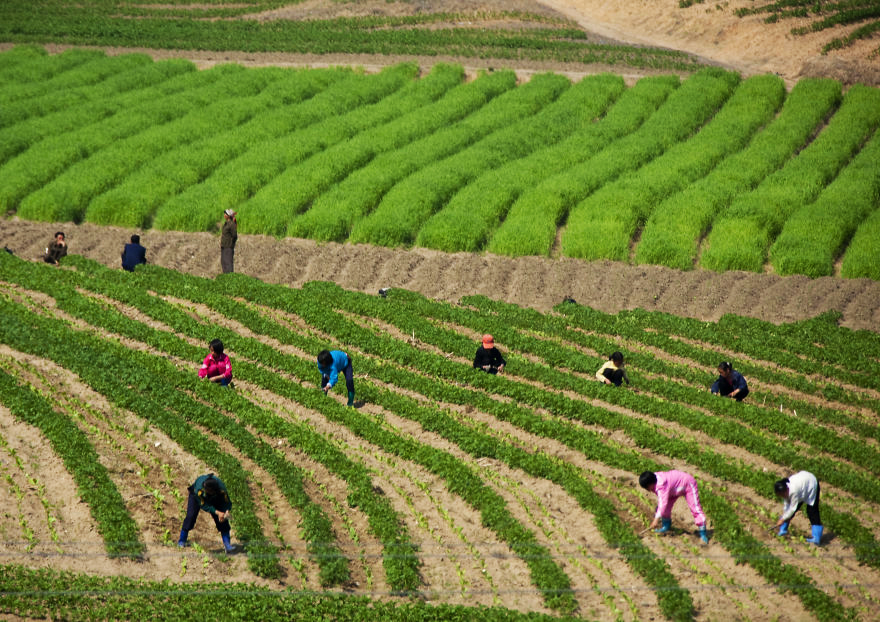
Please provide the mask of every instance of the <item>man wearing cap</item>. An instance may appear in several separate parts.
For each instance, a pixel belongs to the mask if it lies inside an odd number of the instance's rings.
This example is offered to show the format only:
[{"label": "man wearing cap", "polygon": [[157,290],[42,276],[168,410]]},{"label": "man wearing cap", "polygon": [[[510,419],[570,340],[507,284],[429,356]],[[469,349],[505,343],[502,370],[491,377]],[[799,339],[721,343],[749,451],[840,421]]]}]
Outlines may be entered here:
[{"label": "man wearing cap", "polygon": [[494,344],[494,340],[492,335],[487,334],[482,337],[482,345],[477,349],[473,364],[473,368],[485,371],[491,374],[496,374],[502,372],[506,362],[501,354]]},{"label": "man wearing cap", "polygon": [[234,250],[237,239],[237,229],[236,212],[231,209],[226,209],[224,212],[225,221],[222,227],[221,234],[221,268],[223,273],[229,273],[233,272]]}]

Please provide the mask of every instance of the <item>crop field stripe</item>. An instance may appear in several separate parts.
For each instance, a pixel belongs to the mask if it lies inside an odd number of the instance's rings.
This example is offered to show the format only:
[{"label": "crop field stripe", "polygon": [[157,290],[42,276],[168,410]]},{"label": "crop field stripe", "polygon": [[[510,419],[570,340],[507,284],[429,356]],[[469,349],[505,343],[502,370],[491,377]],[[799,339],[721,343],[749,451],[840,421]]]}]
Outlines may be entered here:
[{"label": "crop field stripe", "polygon": [[[592,173],[590,185],[581,192],[576,205],[570,209],[565,229],[561,236],[562,254],[569,257],[593,259],[608,256],[606,251],[598,250],[606,237],[614,236],[607,225],[596,230],[591,227],[592,219],[588,197],[602,185],[617,179],[626,172],[635,170],[665,153],[708,123],[734,92],[740,80],[737,74],[715,70],[702,70],[687,80],[637,132],[618,142],[599,156],[602,160],[593,159],[587,163],[598,169],[599,173]],[[627,239],[626,248],[617,248],[614,254],[628,256],[629,244]]]},{"label": "crop field stripe", "polygon": [[535,142],[560,140],[559,128],[564,126],[569,116],[568,99],[562,95],[571,89],[571,82],[567,78],[554,74],[539,74],[512,92],[510,97],[497,98],[498,108],[492,107],[505,125],[461,151],[442,160],[426,166],[395,185],[384,197],[372,213],[354,224],[348,240],[354,243],[363,242],[392,247],[413,242],[419,229],[430,216],[456,190],[483,171],[529,153],[536,147]]},{"label": "crop field stripe", "polygon": [[214,170],[258,144],[319,121],[327,115],[318,113],[318,108],[327,108],[324,100],[348,81],[360,79],[346,69],[301,71],[268,86],[265,92],[268,97],[279,98],[279,105],[237,127],[171,150],[124,180],[117,186],[94,198],[87,208],[85,219],[111,225],[149,228],[154,214],[161,204],[206,179]]},{"label": "crop field stripe", "polygon": [[799,206],[815,201],[821,191],[856,154],[880,123],[880,90],[856,85],[848,91],[840,108],[825,128],[812,143],[752,191],[739,197],[713,224],[707,239],[708,245],[701,257],[701,266],[715,271],[735,269],[759,271],[763,269],[770,244],[775,240],[784,223]]},{"label": "crop field stripe", "polygon": [[[274,548],[266,543],[254,511],[255,507],[248,487],[246,474],[238,462],[223,453],[215,442],[190,426],[183,415],[167,408],[154,398],[168,398],[162,379],[153,377],[150,372],[141,369],[132,374],[132,368],[119,363],[131,356],[124,347],[111,345],[107,342],[81,332],[68,329],[56,320],[31,318],[31,327],[35,322],[42,328],[38,333],[27,329],[20,318],[25,318],[29,315],[5,302],[4,307],[10,326],[8,330],[4,326],[4,341],[25,352],[48,357],[75,373],[96,391],[120,406],[128,409],[154,424],[189,452],[215,467],[218,474],[225,482],[235,503],[235,522],[237,538],[249,545],[249,564],[257,575],[268,577],[278,576],[280,570],[273,556]],[[80,351],[88,351],[95,354],[87,361],[75,355]],[[28,341],[29,335],[39,335],[39,345]],[[185,411],[188,416],[197,416],[198,408]]]},{"label": "crop field stripe", "polygon": [[824,189],[815,202],[802,206],[785,222],[779,236],[770,249],[769,256],[776,273],[784,275],[799,273],[813,278],[833,275],[835,261],[860,224],[877,209],[877,199],[880,195],[880,131],[875,131],[874,136],[833,182]]},{"label": "crop field stripe", "polygon": [[78,86],[89,83],[85,81],[94,76],[97,81],[103,72],[90,65],[98,64],[107,75],[120,70],[131,64],[147,62],[148,57],[142,55],[121,61],[108,58],[105,51],[73,49],[57,55],[47,55],[34,58],[5,73],[7,77],[0,93],[0,102],[3,106],[0,110],[0,127],[8,124],[18,115],[10,113],[12,109],[27,116],[27,111],[16,106],[24,100],[36,98],[49,94],[54,90]]},{"label": "crop field stripe", "polygon": [[[301,360],[297,363],[290,362],[289,357],[283,357],[279,358],[277,354],[264,346],[257,346],[258,350],[253,353],[253,357],[263,361],[270,361],[275,358],[278,358],[278,364],[287,369],[293,368],[297,374],[307,377],[314,374],[311,364]],[[260,383],[268,388],[272,388],[272,384],[278,385],[282,387],[281,389],[277,388],[272,389],[277,393],[283,393],[285,384],[282,380],[272,379],[272,375],[268,373],[267,378]],[[309,391],[304,393],[302,397],[295,398],[301,403],[307,404],[308,402],[317,400],[317,404],[322,404],[326,401],[316,397],[314,391]],[[552,587],[552,583],[547,589],[549,590],[548,598],[552,600],[558,600],[561,596],[553,596],[560,587]],[[237,304],[226,301],[224,312],[229,313]],[[255,329],[255,318],[251,317],[246,320],[251,327]],[[526,559],[531,562],[530,565],[533,565],[539,562],[529,559],[533,552],[526,555]],[[240,338],[236,343],[238,348],[244,348]],[[541,578],[535,578],[539,586],[542,586]],[[430,463],[425,465],[432,470],[435,468]],[[312,345],[308,350],[314,350],[317,345]],[[205,300],[210,304],[212,296]],[[247,353],[248,349],[241,349],[242,353]],[[358,433],[362,435],[366,433],[363,429]],[[242,364],[238,363],[237,368],[241,368]],[[543,571],[545,575],[548,571],[546,568]],[[153,289],[153,284],[151,284],[149,289]],[[207,292],[200,292],[199,299],[202,294]],[[342,408],[339,412],[346,412]],[[394,411],[400,414],[396,408]],[[326,413],[329,417],[331,413]],[[514,546],[515,551],[518,548]],[[167,281],[163,281],[165,282],[167,287]],[[178,326],[178,329],[183,328]],[[283,363],[281,358],[284,359]],[[218,298],[216,296],[212,298]]]},{"label": "crop field stripe", "polygon": [[410,91],[409,97],[396,103],[398,115],[387,122],[359,133],[318,153],[297,165],[289,167],[259,189],[254,196],[238,208],[243,223],[242,232],[254,231],[266,234],[283,235],[291,219],[306,210],[313,200],[330,186],[365,165],[379,154],[397,148],[458,119],[467,109],[449,110],[449,106],[442,103],[449,92],[460,86],[465,73],[461,66],[436,64],[428,76],[419,79]]},{"label": "crop field stripe", "polygon": [[[144,553],[144,546],[139,537],[137,526],[132,519],[118,490],[101,464],[93,447],[85,434],[66,416],[58,412],[42,397],[26,386],[20,386],[5,370],[0,370],[0,400],[16,418],[39,429],[49,442],[78,486],[78,492],[88,506],[102,536],[109,555],[138,558]],[[8,323],[15,327],[16,319],[7,315]]]},{"label": "crop field stripe", "polygon": [[[684,455],[691,455],[693,452],[693,447],[689,447],[684,450]],[[413,364],[418,367],[422,368],[426,368],[424,364],[419,364],[413,361],[410,361],[409,364]],[[353,341],[362,342],[367,338],[361,336]],[[362,368],[366,362],[361,359],[358,360],[362,361],[359,364],[359,368]],[[339,319],[338,318],[334,321],[331,320],[331,323],[334,325],[338,324]],[[260,298],[263,302],[266,300],[266,296],[261,294]],[[762,490],[761,493],[764,495],[769,496],[766,492]],[[444,375],[450,371],[448,370],[444,370]],[[789,567],[785,572],[792,571]],[[265,289],[261,285],[261,290],[265,291]],[[349,339],[353,335],[348,335]],[[345,341],[349,341],[346,337]],[[667,443],[668,441],[670,439],[667,439]],[[289,296],[288,299],[289,302]],[[290,304],[289,303],[284,304]],[[717,461],[717,456],[716,459]],[[766,480],[766,475],[765,478]]]},{"label": "crop field stripe", "polygon": [[219,215],[224,209],[235,208],[283,170],[313,155],[366,129],[387,121],[395,116],[395,104],[405,99],[416,78],[418,68],[412,62],[387,68],[377,74],[338,84],[311,100],[305,117],[314,121],[301,129],[287,126],[284,134],[274,139],[250,145],[248,150],[217,168],[207,179],[164,202],[156,213],[153,226],[160,229],[204,231],[215,226]]},{"label": "crop field stripe", "polygon": [[[135,190],[151,198],[150,206],[154,208],[159,192],[152,184],[168,186],[179,191],[181,184],[165,180],[186,180],[181,161],[166,162],[169,158],[182,152],[200,156],[202,170],[210,170],[211,164],[244,149],[244,138],[253,121],[262,117],[277,117],[280,110],[310,98],[322,87],[324,72],[315,73],[272,68],[254,83],[255,92],[250,93],[243,87],[237,97],[219,102],[176,121],[147,132],[134,139],[122,141],[80,164],[91,169],[92,191],[89,195],[81,189],[75,195],[73,189],[61,190],[64,194],[83,197],[79,205],[89,202],[84,215],[85,220],[101,225],[120,224],[142,225],[147,223],[152,210],[138,209],[124,201],[132,199],[132,192],[111,194],[121,186],[141,184]],[[242,139],[234,141],[232,154],[220,145],[218,137],[241,135]],[[107,164],[131,153],[137,154],[136,158],[128,157],[124,166]],[[95,169],[107,172],[103,178],[95,176]],[[158,167],[166,175],[156,175]],[[128,222],[119,222],[123,214]],[[108,193],[111,198],[101,200]],[[170,188],[160,194],[169,194]],[[49,188],[61,180],[56,179]]]},{"label": "crop field stripe", "polygon": [[[656,403],[651,398],[634,395],[613,396],[606,391],[599,391],[594,381],[571,380],[563,374],[555,374],[544,369],[544,373],[526,376],[545,384],[570,389],[587,396],[596,397],[598,393],[604,399],[638,411],[652,413],[665,419],[684,422],[690,429],[701,429],[727,443],[741,446],[750,445],[758,449],[758,453],[784,465],[795,463],[809,464],[813,459],[801,459],[793,452],[778,447],[777,443],[765,440],[754,434],[745,435],[740,425],[707,420],[704,415],[682,406],[669,404],[662,412],[657,412]],[[418,361],[420,355],[413,353],[414,359],[407,358],[405,363],[422,369],[443,368],[443,374],[477,386],[490,383],[494,390],[524,403],[534,403],[540,391],[523,391],[513,382],[501,378],[481,379],[458,371],[458,366],[442,362]],[[832,463],[828,469],[830,475],[845,489],[852,489],[856,494],[872,496],[871,478],[864,478],[852,473],[835,476],[837,469]],[[584,418],[584,407],[573,408],[568,399],[549,394],[539,399],[544,408],[552,404],[556,413],[577,413],[577,418]],[[880,563],[862,543],[866,538],[873,543],[873,536],[863,528],[857,529],[853,526],[854,531],[849,532],[844,537],[852,540],[860,555],[867,555],[866,560],[875,565]],[[351,327],[347,331],[342,341],[358,343],[369,343],[377,338]],[[598,421],[607,420],[611,413],[600,409],[587,409]],[[448,342],[438,345],[444,352],[457,351],[465,357],[464,346],[460,349]],[[704,451],[695,444],[680,456],[698,456]],[[769,496],[772,482],[764,482],[765,489],[756,489],[762,496]],[[327,320],[328,328],[332,326],[339,330],[342,322],[338,316],[335,320]],[[825,472],[827,460],[817,459],[817,472]],[[611,425],[613,429],[620,429],[621,418],[615,416],[610,420],[618,422]],[[625,421],[623,429],[639,428],[638,424]],[[669,452],[669,447],[661,444],[654,449],[661,453]],[[495,332],[502,335],[504,328],[495,325]],[[529,367],[528,363],[517,361],[518,366]],[[415,318],[408,312],[406,319],[411,321]],[[422,326],[421,333],[424,340],[426,328]],[[718,461],[716,457],[710,457],[710,463]],[[334,288],[323,293],[326,298]],[[744,443],[744,436],[751,438],[748,443]],[[411,297],[407,305],[415,304]],[[355,295],[342,297],[351,300]],[[403,332],[409,332],[409,327],[405,327]],[[326,286],[314,285],[327,290]],[[467,340],[458,339],[462,344]]]},{"label": "crop field stripe", "polygon": [[800,80],[788,95],[780,113],[769,125],[759,132],[744,150],[726,159],[708,175],[661,202],[649,216],[636,248],[635,261],[639,263],[659,264],[683,270],[693,269],[697,256],[699,243],[717,214],[723,213],[737,196],[755,186],[771,172],[782,165],[799,147],[806,144],[810,135],[842,99],[840,82],[823,79]]},{"label": "crop field stripe", "polygon": [[[151,98],[149,92],[138,91],[133,97],[131,105],[105,120],[80,129],[51,136],[33,145],[28,150],[5,163],[0,170],[0,180],[3,189],[0,193],[0,206],[10,209],[17,206],[24,197],[52,179],[74,163],[120,140],[184,115],[190,110],[212,103],[233,85],[245,69],[232,65],[222,65],[203,72],[190,72],[156,86]],[[42,210],[36,205],[34,218],[41,221]]]},{"label": "crop field stripe", "polygon": [[753,76],[740,83],[730,97],[708,122],[691,136],[672,146],[637,170],[630,172],[603,186],[578,205],[573,212],[569,224],[577,237],[590,239],[588,259],[606,258],[621,261],[629,260],[631,241],[659,201],[703,177],[725,158],[740,151],[752,137],[755,131],[767,123],[781,105],[785,92],[783,81],[775,76]]},{"label": "crop field stripe", "polygon": [[[176,277],[169,279],[163,278],[168,274],[164,271],[161,271],[151,267],[151,270],[144,272],[142,276],[147,276],[147,272],[154,271],[162,275],[162,284],[169,280],[168,287],[176,287],[180,285],[173,282],[180,279],[180,277]],[[296,365],[302,368],[302,375],[307,376],[313,374],[312,365],[304,361]],[[226,283],[230,285],[240,281],[247,284],[252,287],[256,285],[250,283],[250,280],[238,278],[237,276],[233,279],[228,279]],[[381,391],[377,396],[383,401],[387,399],[398,400],[402,399],[393,395],[389,396],[385,396],[385,392]],[[820,606],[824,607],[829,604],[826,599],[820,599],[814,602],[813,606]],[[322,288],[326,289],[326,286],[322,285],[317,285],[310,288],[310,290],[303,295],[312,294],[312,299],[314,292],[312,291],[316,286],[319,290]],[[261,285],[259,287],[259,291],[274,291],[274,289],[282,290],[286,288],[267,288]],[[772,576],[776,571],[783,572],[789,572],[783,568],[781,571],[778,567],[775,571],[771,568],[770,570],[766,570],[765,572],[769,572]],[[191,284],[199,283],[201,281],[188,278],[182,280]],[[191,293],[196,297],[199,299],[204,292],[195,291]],[[335,324],[339,324],[339,319],[338,314],[335,319],[331,321]],[[486,382],[490,383],[502,379],[486,379]],[[426,412],[434,413],[437,412],[433,409],[431,409]],[[813,594],[813,592],[802,592],[802,595],[807,594]],[[202,287],[208,287],[208,282],[206,281]],[[128,275],[121,275],[121,277],[113,277],[116,278],[120,278],[130,276]],[[115,275],[115,272],[108,272],[108,275]],[[804,585],[803,580],[797,585]],[[263,296],[258,297],[262,300],[266,297]],[[272,352],[266,352],[266,355],[270,355]],[[636,426],[632,429],[638,429],[638,426]],[[821,605],[816,605],[817,601]],[[365,338],[368,343],[370,340]],[[684,451],[687,451],[691,448],[688,448]],[[139,292],[141,286],[139,284]],[[363,297],[359,295],[355,297]],[[831,606],[835,605],[831,602]],[[146,286],[146,283],[141,284]],[[833,510],[831,515],[834,515]],[[446,372],[444,369],[444,376]],[[196,289],[202,289],[200,287]],[[209,289],[204,291],[210,291]],[[364,361],[365,364],[368,361]],[[451,367],[449,371],[452,371]],[[801,576],[800,579],[804,579]],[[458,374],[453,374],[454,376]],[[632,433],[632,430],[629,432]]]},{"label": "crop field stripe", "polygon": [[[395,590],[408,591],[414,589],[414,567],[408,560],[414,557],[402,554],[410,547],[405,538],[405,532],[395,533],[393,512],[383,508],[384,500],[371,500],[375,495],[363,468],[355,465],[305,427],[283,423],[271,414],[232,394],[219,396],[201,386],[205,401],[218,401],[251,425],[255,425],[271,436],[277,436],[279,432],[349,481],[352,499],[360,499],[358,504],[365,508],[381,540],[386,543],[386,564],[390,581]],[[98,322],[117,331],[122,330],[128,336],[166,350],[173,342],[178,344],[171,352],[183,359],[198,359],[204,350],[188,345],[171,335],[159,333],[133,321],[124,319],[70,290],[66,293],[70,298],[56,298],[62,307],[92,323]],[[188,396],[174,398],[160,392],[152,398],[166,404],[170,412],[178,412],[187,421],[215,421],[206,426],[210,429],[227,428],[224,437],[234,442],[245,454],[252,455],[258,444],[242,438],[243,433],[229,419],[215,417],[212,409],[192,404]],[[315,523],[314,510],[304,507],[305,530],[316,538],[310,546],[323,565],[322,578],[329,577],[331,584],[346,581],[334,567],[344,560],[327,539],[326,529]],[[137,353],[131,355],[141,359],[138,367],[146,374],[162,374],[153,382],[139,381],[140,385],[161,387],[167,382],[158,378],[176,377],[175,386],[188,387],[191,392],[200,386],[191,373],[173,370],[163,360]],[[261,453],[253,459],[278,477],[279,485],[289,499],[302,498],[301,493],[290,493],[292,484],[284,481],[294,473],[282,473],[286,467],[276,461],[270,449],[262,446]],[[247,369],[265,385],[274,375],[263,368],[237,363],[236,369]],[[178,328],[200,336],[205,329],[178,310],[175,314],[186,325]],[[252,547],[259,546],[263,539],[238,531],[246,526],[237,524],[237,535]],[[191,442],[182,444],[210,464],[211,456],[220,455],[218,451],[193,451]],[[168,321],[168,313],[172,308],[166,303],[153,301],[167,313],[156,318]],[[104,287],[98,289],[104,294],[120,296],[120,291]],[[236,497],[236,517],[242,516],[237,491],[231,495]],[[265,557],[272,549],[253,553],[258,557]],[[38,273],[29,279],[31,288],[39,278]],[[296,400],[306,405],[315,398],[311,398]],[[122,370],[113,370],[112,374],[126,376]],[[58,288],[51,288],[55,297],[59,294]],[[135,297],[148,300],[153,297],[142,295]],[[224,340],[230,343],[230,338],[223,333]],[[127,303],[133,302],[129,291]],[[126,299],[126,287],[121,298]],[[185,406],[179,408],[180,399]],[[206,441],[212,447],[214,441]]]},{"label": "crop field stripe", "polygon": [[557,171],[566,169],[588,157],[593,146],[590,140],[595,134],[595,123],[599,122],[625,90],[622,78],[605,74],[584,77],[572,90],[588,89],[590,98],[573,112],[569,136],[556,144],[543,146],[526,156],[485,172],[451,197],[447,204],[432,216],[419,231],[414,245],[452,252],[463,251],[472,252],[483,248],[490,232],[496,228],[513,202],[524,192]]},{"label": "crop field stripe", "polygon": [[0,130],[0,164],[40,141],[51,136],[76,130],[112,116],[131,104],[132,95],[149,94],[149,89],[176,76],[195,71],[195,66],[188,61],[170,60],[164,62],[142,65],[130,71],[121,72],[103,81],[100,85],[87,87],[63,94],[63,108],[56,111],[47,111],[42,115],[30,118]]},{"label": "crop field stripe", "polygon": [[264,622],[283,622],[295,619],[338,619],[362,622],[434,622],[438,620],[458,620],[477,619],[487,622],[558,622],[560,617],[531,612],[523,613],[505,608],[495,607],[436,604],[425,605],[411,602],[379,600],[342,593],[287,592],[241,583],[234,586],[222,583],[177,584],[164,581],[154,582],[117,576],[112,578],[48,569],[31,569],[16,565],[0,565],[4,578],[4,588],[0,595],[0,611],[28,617],[41,617],[48,613],[60,618],[70,617],[71,612],[94,619],[121,619],[135,615],[142,619],[175,622],[190,616],[207,602],[233,619],[245,619],[257,610]]},{"label": "crop field stripe", "polygon": [[169,150],[241,124],[260,111],[252,106],[264,108],[267,102],[259,94],[269,85],[290,71],[271,67],[243,73],[242,77],[225,86],[224,92],[215,94],[216,101],[196,107],[180,117],[155,125],[129,137],[119,140],[71,166],[67,170],[23,200],[20,207],[22,213],[33,212],[37,205],[44,219],[62,222],[73,221],[80,222],[88,204],[95,195],[115,186],[124,178]]},{"label": "crop field stripe", "polygon": [[[587,169],[579,163],[550,177],[523,193],[510,207],[499,227],[489,234],[487,250],[492,253],[513,256],[533,254],[547,254],[557,233],[557,224],[566,212],[579,186],[579,178]],[[623,93],[603,118],[599,120],[583,138],[581,163],[586,162],[612,144],[638,130],[646,120],[650,118],[680,84],[680,80],[675,76],[645,77]]]},{"label": "crop field stripe", "polygon": [[503,118],[495,113],[496,108],[515,96],[516,75],[509,71],[500,71],[484,75],[456,89],[448,97],[453,105],[460,99],[458,106],[469,113],[450,126],[403,147],[379,156],[316,199],[307,212],[291,220],[286,232],[288,236],[341,241],[348,237],[352,224],[373,210],[387,191],[410,174],[473,143],[502,126]]},{"label": "crop field stripe", "polygon": [[[569,611],[574,606],[567,578],[528,531],[523,529],[509,516],[502,500],[486,489],[470,470],[457,463],[444,453],[423,445],[395,437],[382,430],[377,430],[372,422],[350,417],[349,409],[323,399],[313,390],[306,390],[252,365],[239,361],[236,365],[237,377],[255,380],[262,386],[321,412],[327,417],[351,428],[353,432],[392,453],[416,461],[445,479],[451,491],[460,495],[482,513],[484,522],[512,547],[532,569],[534,582],[545,594],[549,606]],[[236,343],[234,334],[228,336],[223,329],[215,328],[214,333],[224,338],[227,343],[234,342],[238,351],[264,363],[276,360],[281,367],[291,369],[290,357],[282,357],[265,345],[243,343],[240,337]],[[300,360],[293,369],[302,381],[314,376],[313,365]],[[196,416],[190,411],[187,418],[193,420]],[[188,332],[202,334],[202,328]],[[148,365],[148,360],[143,360],[141,367]]]},{"label": "crop field stripe", "polygon": [[49,114],[63,110],[70,106],[100,97],[108,81],[116,80],[121,76],[127,76],[155,65],[152,59],[143,54],[120,55],[85,64],[55,79],[42,83],[46,87],[46,91],[5,104],[0,109],[0,129],[28,120],[43,117]]},{"label": "crop field stripe", "polygon": [[38,67],[45,68],[46,66],[38,61],[45,61],[49,55],[45,49],[36,45],[18,45],[0,53],[0,86],[12,85],[23,82],[42,80],[46,79],[46,76],[32,69]]},{"label": "crop field stripe", "polygon": [[[387,54],[535,60],[553,59],[559,62],[594,63],[689,71],[699,66],[698,60],[686,53],[670,50],[589,43],[583,30],[527,13],[519,14],[527,26],[513,31],[491,27],[496,19],[506,19],[494,13],[476,16],[472,13],[445,14],[449,22],[476,21],[473,28],[452,27],[428,28],[443,17],[437,14],[405,17],[373,18],[367,17],[297,21],[273,20],[264,24],[255,20],[203,19],[204,12],[175,15],[163,11],[160,16],[136,11],[134,19],[123,11],[113,15],[96,9],[95,5],[75,7],[54,2],[42,6],[43,13],[55,18],[39,18],[33,14],[30,1],[6,0],[0,7],[0,36],[5,41],[20,43],[50,41],[67,44],[183,50],[189,49],[225,51],[234,40],[242,51],[317,54]],[[230,17],[241,12],[223,10],[206,13]]]},{"label": "crop field stripe", "polygon": [[877,260],[877,241],[880,237],[880,209],[875,209],[870,216],[860,224],[845,252],[841,265],[841,275],[848,278],[869,278],[880,281],[880,264]]}]

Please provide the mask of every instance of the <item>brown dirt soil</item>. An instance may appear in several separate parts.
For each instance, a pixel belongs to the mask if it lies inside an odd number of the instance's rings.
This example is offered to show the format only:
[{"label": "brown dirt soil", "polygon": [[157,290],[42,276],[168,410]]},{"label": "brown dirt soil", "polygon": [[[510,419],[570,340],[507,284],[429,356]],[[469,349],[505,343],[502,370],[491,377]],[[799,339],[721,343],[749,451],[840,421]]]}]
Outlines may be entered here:
[{"label": "brown dirt soil", "polygon": [[[426,249],[409,250],[241,235],[236,250],[235,271],[267,281],[295,286],[314,280],[331,280],[346,288],[373,293],[384,287],[398,287],[416,291],[433,298],[456,302],[464,295],[480,295],[546,311],[567,297],[608,313],[640,307],[714,322],[727,312],[778,323],[807,319],[831,309],[842,313],[841,324],[850,328],[880,331],[880,283],[867,279],[818,278],[739,272],[718,273],[702,270],[683,272],[657,266],[534,257],[513,258],[465,253],[448,254]],[[135,230],[91,225],[56,224],[8,220],[0,221],[0,242],[21,257],[37,260],[58,228],[66,232],[71,252],[118,268],[122,247]],[[211,233],[150,232],[140,232],[150,263],[211,278],[219,273],[219,238]]]}]

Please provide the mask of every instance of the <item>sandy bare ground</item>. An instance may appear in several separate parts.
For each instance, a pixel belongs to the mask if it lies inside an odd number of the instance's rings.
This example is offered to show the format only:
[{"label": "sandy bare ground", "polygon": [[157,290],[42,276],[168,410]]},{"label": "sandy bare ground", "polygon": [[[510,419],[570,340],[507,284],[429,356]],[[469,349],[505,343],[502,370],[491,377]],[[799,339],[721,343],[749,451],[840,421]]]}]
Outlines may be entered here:
[{"label": "sandy bare ground", "polygon": [[[240,236],[236,252],[236,271],[268,281],[296,286],[314,280],[331,280],[346,288],[372,293],[383,287],[402,287],[434,298],[456,302],[463,296],[477,294],[545,311],[567,297],[606,312],[638,308],[715,321],[727,312],[777,322],[804,320],[831,309],[842,312],[841,324],[851,328],[880,331],[880,283],[867,279],[818,278],[737,272],[718,273],[702,270],[684,272],[656,266],[534,257],[512,258],[483,254],[447,254],[426,249],[409,250],[253,236]],[[37,260],[58,228],[65,230],[72,252],[118,268],[122,246],[135,231],[121,228],[0,220],[0,242],[22,258]],[[211,233],[140,232],[150,263],[206,277],[219,273],[219,238]]]}]

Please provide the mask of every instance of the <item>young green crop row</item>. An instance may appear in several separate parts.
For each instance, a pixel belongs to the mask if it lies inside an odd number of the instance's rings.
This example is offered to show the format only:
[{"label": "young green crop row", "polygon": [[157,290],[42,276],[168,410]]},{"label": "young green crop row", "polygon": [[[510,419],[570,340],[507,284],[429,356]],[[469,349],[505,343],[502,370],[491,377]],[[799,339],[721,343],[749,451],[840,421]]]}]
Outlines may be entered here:
[{"label": "young green crop row", "polygon": [[520,612],[499,607],[473,607],[450,605],[433,605],[410,601],[383,601],[340,593],[309,593],[273,590],[248,584],[194,583],[175,584],[165,581],[136,580],[124,577],[101,577],[47,569],[38,570],[4,564],[0,568],[4,578],[3,589],[0,593],[0,612],[20,617],[80,620],[143,619],[172,622],[190,618],[209,603],[211,608],[223,612],[223,620],[252,621],[257,611],[262,622],[287,622],[291,620],[343,620],[353,622],[464,622],[479,620],[490,622],[572,622],[579,619]]},{"label": "young green crop row", "polygon": [[[568,255],[589,259],[604,258],[627,261],[630,253],[630,242],[637,230],[651,214],[656,204],[666,197],[689,186],[693,182],[704,177],[726,157],[741,150],[757,130],[769,122],[782,102],[785,92],[783,82],[775,76],[755,76],[741,83],[717,113],[690,138],[676,144],[635,172],[624,174],[612,183],[607,183],[572,209],[562,242]],[[684,128],[693,129],[685,124],[677,124]]]},{"label": "young green crop row", "polygon": [[718,271],[737,269],[759,271],[764,265],[770,245],[795,210],[816,200],[821,192],[849,163],[875,131],[880,123],[880,89],[857,85],[849,90],[840,108],[823,131],[803,150],[781,168],[766,178],[753,190],[739,196],[721,216],[716,219],[707,238],[706,249],[701,258],[702,266]]}]

